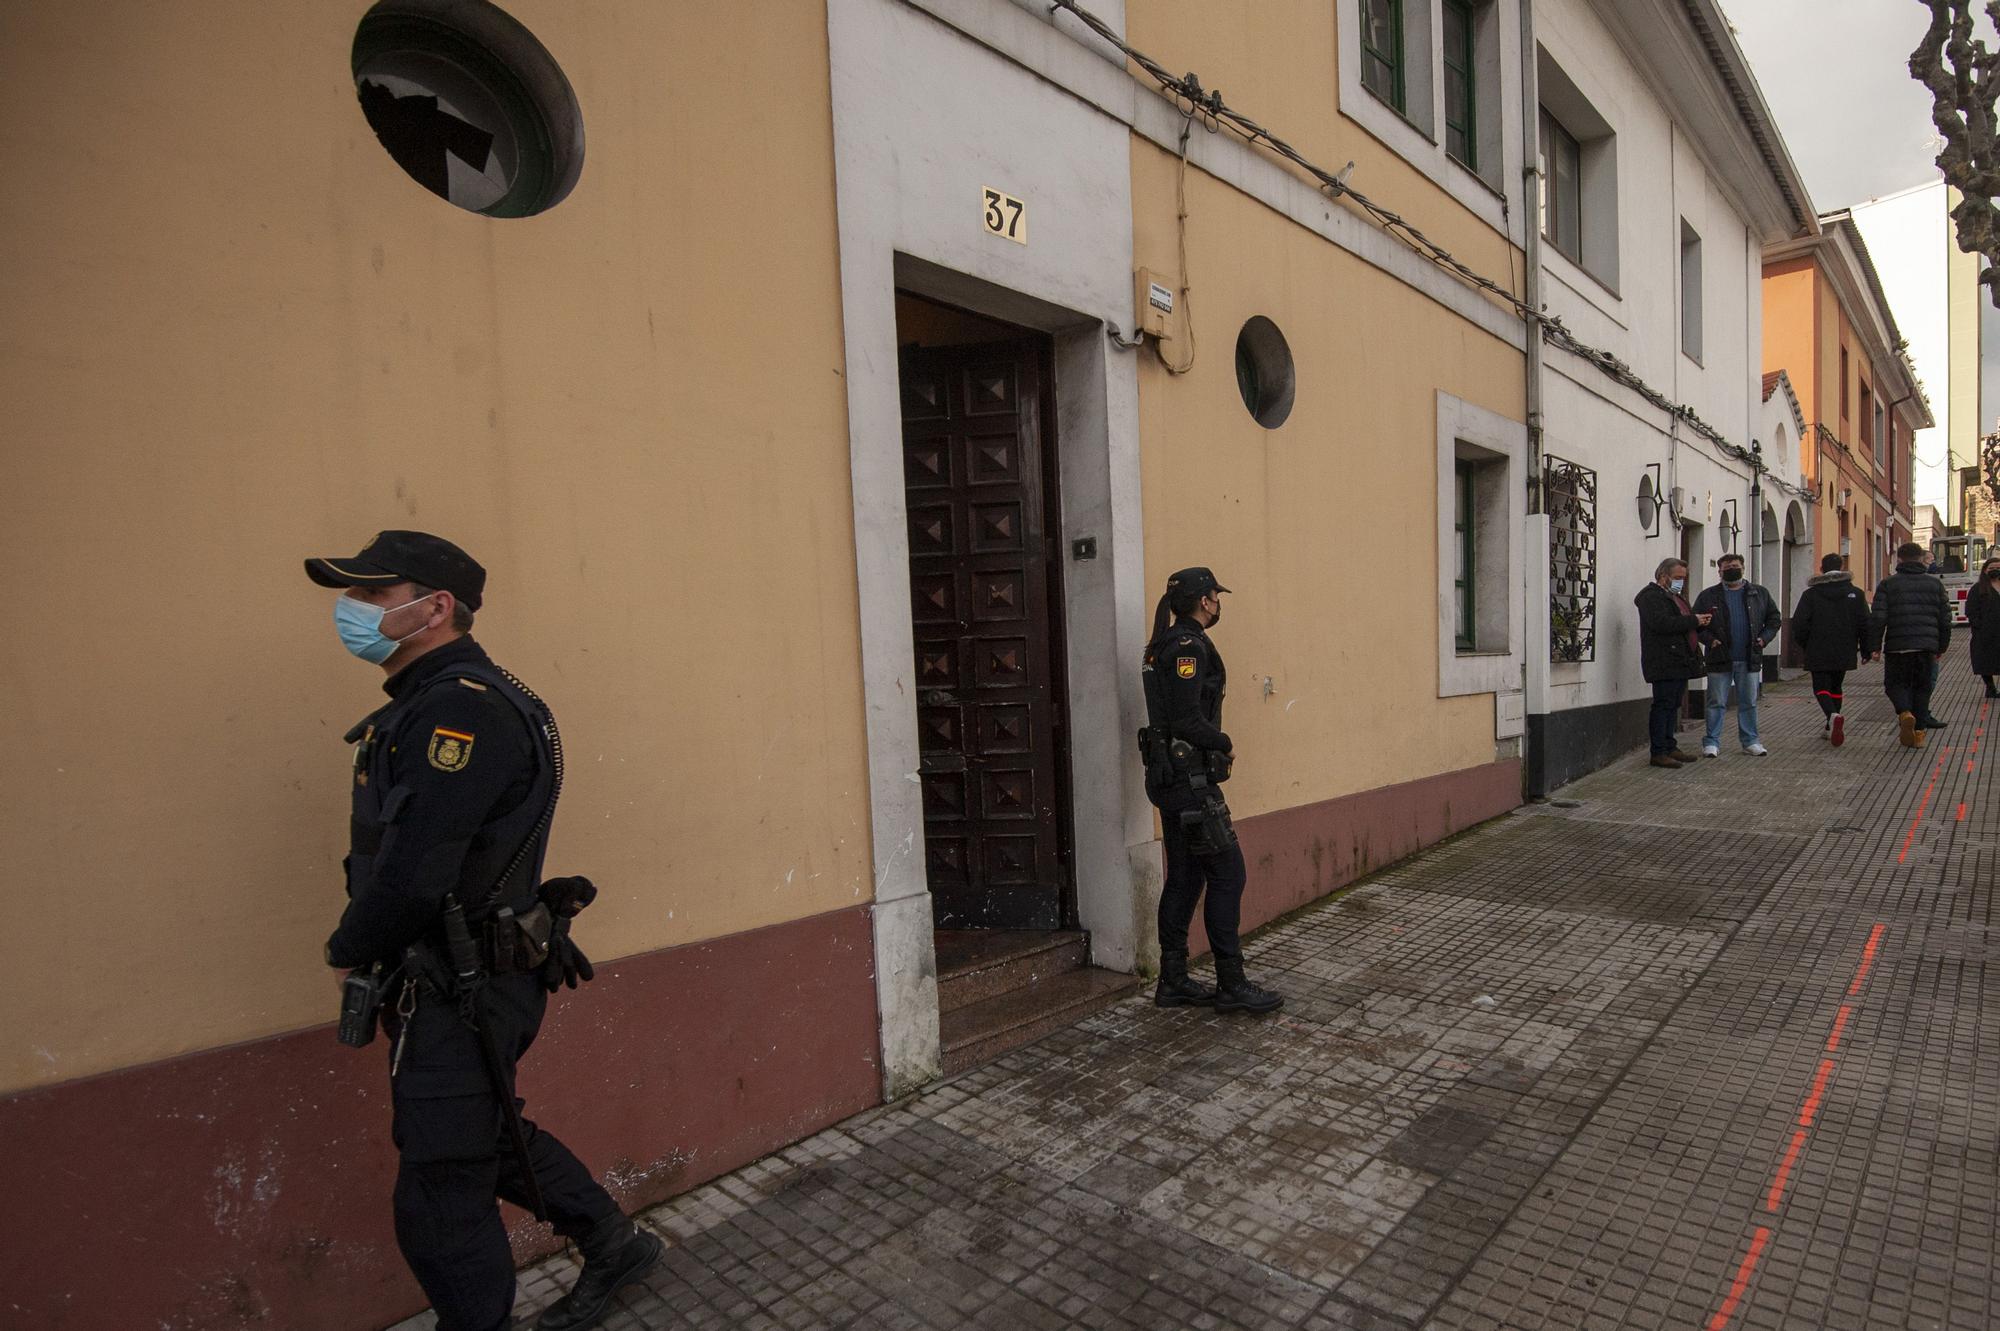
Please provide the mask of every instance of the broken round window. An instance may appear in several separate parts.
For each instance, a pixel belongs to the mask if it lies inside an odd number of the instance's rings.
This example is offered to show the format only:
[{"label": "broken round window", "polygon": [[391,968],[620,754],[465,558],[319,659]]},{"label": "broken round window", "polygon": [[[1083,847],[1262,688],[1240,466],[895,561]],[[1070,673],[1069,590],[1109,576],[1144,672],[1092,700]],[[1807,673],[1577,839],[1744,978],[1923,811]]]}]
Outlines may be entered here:
[{"label": "broken round window", "polygon": [[583,125],[572,89],[551,55],[523,25],[486,0],[381,0],[361,19],[351,54],[359,105],[382,147],[416,182],[460,208],[494,217],[521,217],[541,212],[561,201],[577,182],[583,159]]}]

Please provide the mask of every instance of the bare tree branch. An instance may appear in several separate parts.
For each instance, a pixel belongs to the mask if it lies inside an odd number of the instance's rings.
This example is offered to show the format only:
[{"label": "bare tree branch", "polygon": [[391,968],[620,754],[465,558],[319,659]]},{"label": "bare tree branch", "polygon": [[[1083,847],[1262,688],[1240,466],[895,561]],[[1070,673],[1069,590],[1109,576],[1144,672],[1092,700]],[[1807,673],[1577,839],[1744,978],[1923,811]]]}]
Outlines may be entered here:
[{"label": "bare tree branch", "polygon": [[[1931,11],[1931,23],[1909,62],[1910,73],[1933,95],[1932,120],[1944,144],[1936,160],[1947,182],[1961,191],[1961,200],[1951,213],[1961,251],[1981,255],[1987,263],[1979,278],[1997,307],[2000,302],[2000,205],[2000,113],[1996,113],[1996,93],[2000,91],[2000,52],[1990,51],[1975,33],[1970,0],[1921,0]],[[1985,15],[2000,29],[2000,0],[1985,0]]]}]

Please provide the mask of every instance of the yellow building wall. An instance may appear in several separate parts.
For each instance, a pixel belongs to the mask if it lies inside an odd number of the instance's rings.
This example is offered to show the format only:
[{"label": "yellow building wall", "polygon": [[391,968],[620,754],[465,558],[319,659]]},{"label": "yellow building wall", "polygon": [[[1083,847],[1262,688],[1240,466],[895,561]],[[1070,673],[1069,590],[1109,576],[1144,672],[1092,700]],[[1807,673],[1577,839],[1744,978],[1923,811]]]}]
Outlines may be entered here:
[{"label": "yellow building wall", "polygon": [[1818,476],[1818,449],[1810,426],[1822,418],[1818,396],[1825,381],[1817,354],[1816,311],[1817,272],[1809,258],[1799,258],[1767,266],[1761,283],[1763,352],[1762,372],[1786,371],[1807,417],[1808,429],[1800,440],[1802,475],[1810,481]]},{"label": "yellow building wall", "polygon": [[584,113],[589,151],[579,187],[545,216],[497,222],[457,210],[410,181],[377,145],[357,105],[347,61],[364,0],[218,0],[178,5],[126,1],[0,10],[0,139],[10,178],[0,205],[0,398],[8,408],[0,534],[17,620],[0,651],[0,814],[15,923],[0,944],[0,1090],[50,1082],[330,1020],[335,990],[320,949],[341,907],[350,724],[382,701],[379,672],[346,656],[299,560],[354,551],[380,527],[425,527],[457,539],[491,570],[477,636],[555,706],[570,769],[548,868],[590,874],[605,891],[577,933],[600,960],[866,903],[871,889],[823,4],[806,0],[731,6],[508,0],[566,69]]},{"label": "yellow building wall", "polygon": [[[1140,419],[1148,584],[1157,589],[1178,566],[1207,565],[1232,589],[1215,638],[1229,665],[1230,691],[1224,722],[1242,760],[1230,785],[1230,804],[1240,817],[1494,762],[1494,700],[1490,694],[1438,699],[1436,392],[1440,389],[1517,421],[1525,410],[1523,354],[1233,188],[1189,169],[1187,240],[1198,351],[1190,373],[1171,377],[1149,351],[1140,361]],[[1296,361],[1298,386],[1294,410],[1280,429],[1266,431],[1247,412],[1237,385],[1233,346],[1244,321],[1260,313],[1278,324]],[[1135,262],[1159,272],[1176,272],[1175,156],[1134,139]]]},{"label": "yellow building wall", "polygon": [[[1126,40],[1173,72],[1196,71],[1207,89],[1222,91],[1226,105],[1262,124],[1325,169],[1336,170],[1352,161],[1354,187],[1416,223],[1429,236],[1474,269],[1507,284],[1523,263],[1518,249],[1504,236],[1358,124],[1339,113],[1337,8],[1357,0],[1227,0],[1197,5],[1180,0],[1126,0]],[[1317,186],[1311,176],[1273,156],[1273,160]],[[1135,70],[1135,78],[1152,87],[1151,78]]]}]

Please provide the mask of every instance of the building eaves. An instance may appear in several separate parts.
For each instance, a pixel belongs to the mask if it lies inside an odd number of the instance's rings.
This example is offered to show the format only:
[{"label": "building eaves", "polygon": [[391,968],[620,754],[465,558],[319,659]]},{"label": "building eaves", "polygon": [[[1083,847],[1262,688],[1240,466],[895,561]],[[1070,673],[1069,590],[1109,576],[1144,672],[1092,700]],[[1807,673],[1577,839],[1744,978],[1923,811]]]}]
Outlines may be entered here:
[{"label": "building eaves", "polygon": [[1868,298],[1886,327],[1890,353],[1907,380],[1907,386],[1921,412],[1923,424],[1918,428],[1929,428],[1937,424],[1926,391],[1909,357],[1906,343],[1896,322],[1893,310],[1859,225],[1855,222],[1848,208],[1821,215],[1819,221],[1822,233],[1828,237],[1844,239],[1852,248],[1859,274],[1865,284]]},{"label": "building eaves", "polygon": [[1791,157],[1748,62],[1716,0],[1680,0],[1690,22],[1731,97],[1745,129],[1791,210],[1801,234],[1817,230],[1816,215],[1802,176]]}]

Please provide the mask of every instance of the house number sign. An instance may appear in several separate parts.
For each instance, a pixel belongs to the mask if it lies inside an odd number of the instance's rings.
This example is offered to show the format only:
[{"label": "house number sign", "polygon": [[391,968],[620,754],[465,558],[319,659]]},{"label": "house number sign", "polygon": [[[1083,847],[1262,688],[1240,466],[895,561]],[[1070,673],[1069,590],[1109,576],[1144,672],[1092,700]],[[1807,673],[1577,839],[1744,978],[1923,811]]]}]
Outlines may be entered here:
[{"label": "house number sign", "polygon": [[982,219],[985,231],[1022,244],[1027,244],[1027,225],[1025,202],[991,187],[984,187],[982,191]]}]

